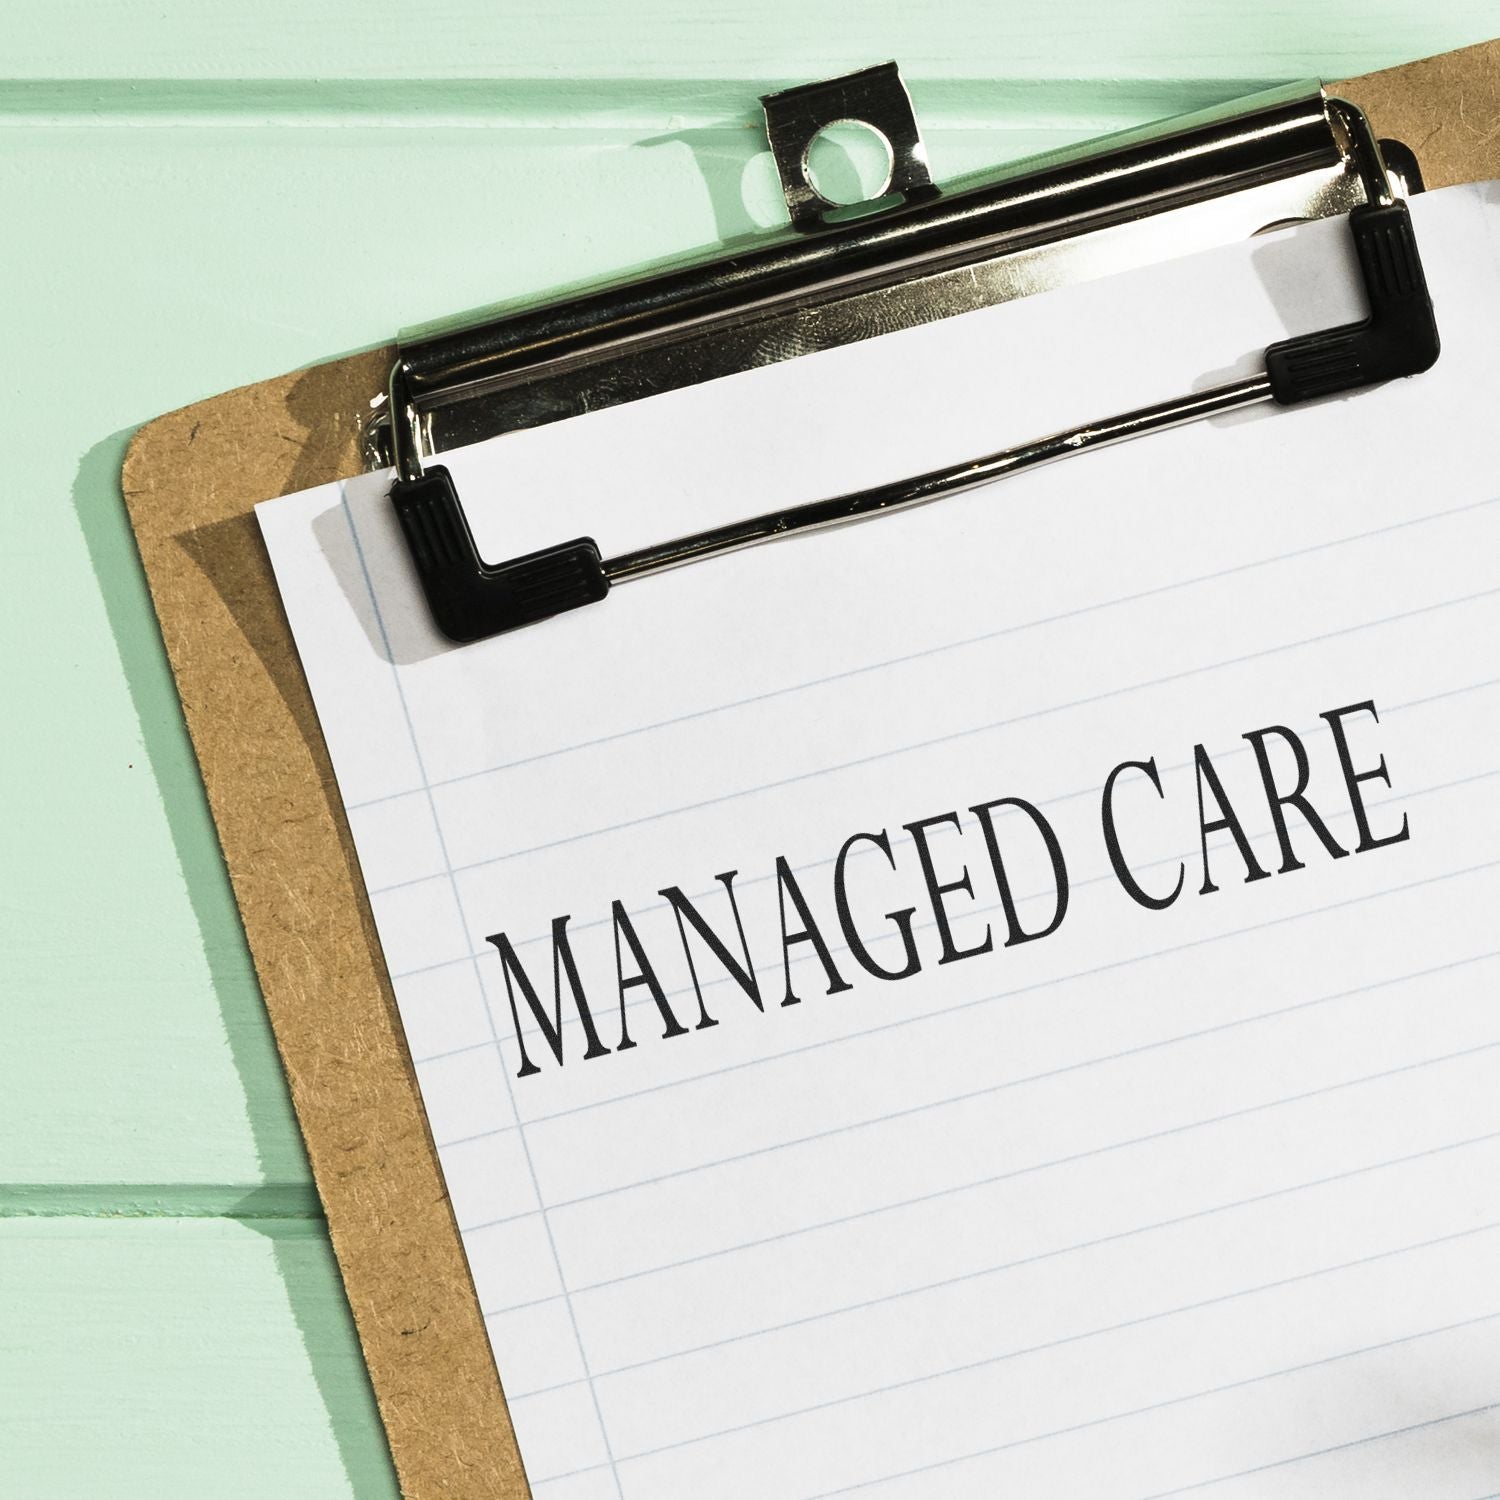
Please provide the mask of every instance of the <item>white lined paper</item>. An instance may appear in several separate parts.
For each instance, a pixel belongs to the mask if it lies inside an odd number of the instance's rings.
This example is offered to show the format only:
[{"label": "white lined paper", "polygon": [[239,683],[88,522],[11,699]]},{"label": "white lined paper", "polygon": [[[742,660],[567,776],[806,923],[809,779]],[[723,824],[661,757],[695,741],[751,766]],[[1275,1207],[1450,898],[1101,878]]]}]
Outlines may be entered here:
[{"label": "white lined paper", "polygon": [[[1495,910],[1500,891],[1500,484],[1476,441],[1500,384],[1493,188],[1434,193],[1413,206],[1446,347],[1431,375],[1319,407],[1183,430],[896,517],[632,584],[596,607],[477,647],[449,650],[431,635],[374,477],[263,505],[262,524],[329,745],[532,1487],[540,1497],[1105,1496],[1401,1493],[1468,1500],[1500,1487],[1500,1089]],[[1339,224],[1323,224],[517,435],[448,457],[487,557],[591,531],[606,551],[956,457],[1197,385],[1244,349],[1355,314]],[[730,868],[767,999],[761,1015],[728,979],[702,975],[718,1027],[665,1041],[649,996],[628,1008],[637,1048],[583,1064],[576,1018],[557,1069],[532,1023],[523,1033],[543,1074],[523,1079],[492,932],[504,929],[549,995],[549,922],[565,911],[602,1033],[616,1034],[609,900],[623,901],[685,1022],[697,1003],[661,886],[678,882],[723,931],[730,911],[713,875]],[[942,967],[904,822],[1011,794],[1044,808],[1069,856],[1071,909],[1052,937]],[[1356,835],[1321,712],[1367,699],[1381,711],[1349,728],[1361,766],[1386,756],[1392,785],[1366,784],[1371,825],[1411,839],[1334,861],[1293,816],[1300,870],[1248,884],[1224,835],[1210,847],[1219,892],[1198,897],[1191,750],[1205,744],[1268,870],[1280,857],[1243,733],[1291,725],[1313,761],[1309,795],[1346,849]],[[898,868],[851,861],[870,898],[915,905],[921,976],[827,996],[811,953],[791,963],[802,1003],[783,1009],[772,862],[779,853],[804,882],[842,971],[853,962],[828,908],[829,860],[849,832],[889,827]],[[1098,835],[1098,787],[1114,762],[1156,756],[1164,797],[1128,802],[1133,869],[1159,883],[1186,860],[1188,892],[1165,913],[1125,899]],[[993,885],[953,908],[960,943],[1003,921]],[[985,867],[973,818],[932,838],[936,858]],[[1016,862],[1022,912],[1047,909],[1046,864]]]}]

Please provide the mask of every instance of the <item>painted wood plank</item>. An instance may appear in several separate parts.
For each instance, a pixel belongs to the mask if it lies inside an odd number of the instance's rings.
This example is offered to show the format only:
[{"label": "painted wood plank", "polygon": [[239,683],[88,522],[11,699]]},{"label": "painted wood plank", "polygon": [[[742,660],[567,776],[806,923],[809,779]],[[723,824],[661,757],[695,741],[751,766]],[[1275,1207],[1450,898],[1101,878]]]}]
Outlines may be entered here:
[{"label": "painted wood plank", "polygon": [[121,7],[104,0],[54,0],[21,8],[8,24],[6,72],[25,78],[485,78],[512,79],[788,80],[822,76],[894,55],[913,78],[1122,78],[1342,76],[1489,37],[1498,25],[1492,0],[1260,0],[1064,0],[1024,7],[965,0],[937,9],[901,0],[809,5],[803,0],[764,0],[756,5],[703,5],[695,0],[559,0],[542,7],[515,0],[447,0],[434,6],[390,0],[374,5],[346,0],[238,0],[206,6],[191,0],[163,0],[150,7]]},{"label": "painted wood plank", "polygon": [[396,1489],[369,1386],[321,1224],[270,1217],[242,1222],[0,1221],[0,1447],[4,1493],[49,1500],[129,1500],[160,1496],[303,1500],[394,1500]]}]

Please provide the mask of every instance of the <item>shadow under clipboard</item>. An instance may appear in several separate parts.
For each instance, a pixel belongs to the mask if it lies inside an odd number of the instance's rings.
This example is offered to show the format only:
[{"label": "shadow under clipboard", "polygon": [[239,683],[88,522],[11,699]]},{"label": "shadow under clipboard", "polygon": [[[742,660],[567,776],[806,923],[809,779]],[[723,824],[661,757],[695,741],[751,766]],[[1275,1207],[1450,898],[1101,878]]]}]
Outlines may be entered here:
[{"label": "shadow under clipboard", "polygon": [[[240,1081],[255,1159],[268,1184],[226,1196],[222,1215],[270,1241],[278,1275],[346,1474],[360,1500],[384,1500],[398,1493],[368,1374],[363,1362],[292,1112],[285,1077],[266,1023],[263,1001],[159,632],[151,612],[136,544],[118,501],[119,469],[130,431],[103,438],[81,458],[74,481],[72,499],[122,668],[195,922],[233,1067]],[[238,548],[221,537],[217,551],[225,559],[244,554],[243,537]],[[254,531],[253,516],[242,521]]]}]

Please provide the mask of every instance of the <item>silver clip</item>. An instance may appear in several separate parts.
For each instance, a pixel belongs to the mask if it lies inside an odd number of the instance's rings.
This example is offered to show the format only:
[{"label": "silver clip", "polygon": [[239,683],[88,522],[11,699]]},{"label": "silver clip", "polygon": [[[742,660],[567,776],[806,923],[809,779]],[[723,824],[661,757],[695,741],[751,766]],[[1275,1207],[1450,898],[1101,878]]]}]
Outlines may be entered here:
[{"label": "silver clip", "polygon": [[[894,60],[836,78],[799,85],[762,96],[767,135],[793,226],[802,230],[818,229],[868,212],[883,199],[895,194],[903,204],[938,196],[909,95]],[[841,123],[857,123],[874,132],[885,145],[889,166],[884,184],[864,205],[841,205],[821,194],[812,176],[808,159],[815,141],[824,130]]]},{"label": "silver clip", "polygon": [[405,360],[398,358],[391,369],[387,391],[390,425],[389,432],[392,464],[398,480],[410,482],[423,476],[423,454],[426,447],[422,415],[410,391],[409,366]]}]

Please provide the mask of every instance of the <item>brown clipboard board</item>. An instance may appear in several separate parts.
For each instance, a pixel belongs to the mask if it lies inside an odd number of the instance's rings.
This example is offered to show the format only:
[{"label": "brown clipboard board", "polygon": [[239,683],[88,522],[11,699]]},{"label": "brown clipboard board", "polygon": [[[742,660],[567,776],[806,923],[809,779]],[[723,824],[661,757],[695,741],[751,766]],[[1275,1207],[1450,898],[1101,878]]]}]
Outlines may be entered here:
[{"label": "brown clipboard board", "polygon": [[[356,475],[362,471],[360,417],[383,387],[396,351],[387,346],[232,391],[155,419],[135,433],[123,465],[122,488],[403,1492],[409,1499],[526,1500],[528,1486],[418,1093],[327,753],[253,512],[255,502]],[[1500,177],[1500,40],[1331,85],[1366,110],[1378,134],[1403,140],[1416,153],[1428,188]]]}]

